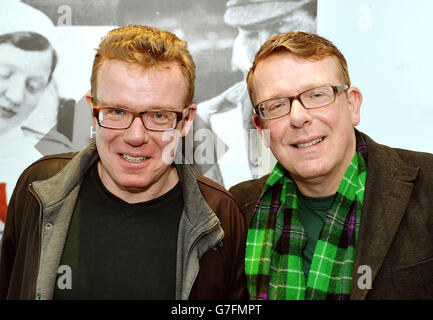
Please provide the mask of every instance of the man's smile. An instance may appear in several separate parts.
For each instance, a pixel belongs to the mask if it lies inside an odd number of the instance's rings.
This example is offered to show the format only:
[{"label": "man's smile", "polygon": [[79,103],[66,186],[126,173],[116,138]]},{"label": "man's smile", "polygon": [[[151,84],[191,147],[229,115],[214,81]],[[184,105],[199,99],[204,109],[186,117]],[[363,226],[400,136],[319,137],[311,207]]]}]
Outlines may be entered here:
[{"label": "man's smile", "polygon": [[321,142],[326,138],[324,137],[320,137],[322,138],[308,139],[305,140],[301,141],[291,145],[297,148],[304,148],[312,146],[317,144]]},{"label": "man's smile", "polygon": [[120,154],[120,156],[124,159],[128,161],[137,163],[145,160],[149,159],[149,157],[136,157],[126,154]]}]

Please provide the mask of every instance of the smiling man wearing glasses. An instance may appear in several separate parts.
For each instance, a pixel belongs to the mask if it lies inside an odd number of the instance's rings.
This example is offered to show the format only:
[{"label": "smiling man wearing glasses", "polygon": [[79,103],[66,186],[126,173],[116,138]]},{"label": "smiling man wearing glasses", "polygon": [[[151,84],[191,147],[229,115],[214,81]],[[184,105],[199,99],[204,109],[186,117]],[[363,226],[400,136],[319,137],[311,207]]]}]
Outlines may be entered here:
[{"label": "smiling man wearing glasses", "polygon": [[360,121],[361,91],[351,85],[345,58],[331,42],[319,36],[303,32],[289,32],[269,38],[258,51],[247,78],[248,91],[254,108],[253,123],[278,161],[271,174],[258,179],[241,183],[230,189],[245,213],[249,227],[246,249],[246,270],[248,291],[252,299],[433,299],[433,222],[431,211],[433,204],[433,155],[392,148],[378,144],[354,128]]},{"label": "smiling man wearing glasses", "polygon": [[245,297],[244,255],[246,230],[244,219],[232,197],[221,186],[195,173],[176,150],[179,138],[184,137],[190,128],[196,111],[196,105],[192,102],[194,93],[195,65],[185,43],[171,33],[154,28],[139,26],[126,26],[110,32],[101,42],[95,57],[91,79],[91,91],[86,95],[96,132],[96,141],[78,154],[64,154],[45,157],[28,168],[22,175],[15,190],[9,207],[1,251],[0,280],[0,298],[14,299],[239,299]]}]

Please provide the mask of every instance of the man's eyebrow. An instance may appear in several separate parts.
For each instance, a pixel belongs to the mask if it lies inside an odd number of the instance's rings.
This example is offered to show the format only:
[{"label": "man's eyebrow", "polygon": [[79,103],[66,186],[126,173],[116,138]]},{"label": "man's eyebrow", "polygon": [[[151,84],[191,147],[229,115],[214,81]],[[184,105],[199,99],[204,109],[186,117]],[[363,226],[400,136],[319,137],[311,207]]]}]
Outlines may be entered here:
[{"label": "man's eyebrow", "polygon": [[170,106],[166,105],[167,106],[162,105],[160,106],[154,106],[149,110],[154,111],[172,111],[176,112],[179,110],[177,110],[178,108],[174,106]]},{"label": "man's eyebrow", "polygon": [[301,86],[301,89],[295,94],[287,95],[289,94],[280,94],[282,93],[278,91],[274,92],[271,92],[267,98],[257,102],[256,105],[257,105],[265,101],[282,98],[293,97],[298,95],[306,91],[324,86],[331,85],[327,82],[312,82]]},{"label": "man's eyebrow", "polygon": [[[330,85],[330,83],[326,82],[313,82],[311,83],[305,84],[299,88],[298,87],[297,93],[289,95],[292,97],[300,94],[312,89],[318,88]],[[270,99],[274,98],[278,98],[282,96],[278,94],[280,93],[274,93]],[[290,96],[285,96],[288,97]]]},{"label": "man's eyebrow", "polygon": [[124,109],[129,109],[126,106],[118,104],[113,103],[109,103],[102,100],[95,99],[95,105],[98,106],[102,106],[115,108]]},{"label": "man's eyebrow", "polygon": [[[108,103],[102,100],[95,99],[96,101],[95,106],[102,106],[106,107],[124,109],[133,111],[137,111],[136,110],[130,107],[124,105],[113,103]],[[156,105],[148,109],[148,111],[167,111],[178,112],[177,107],[173,106],[166,106],[162,105],[160,106]]]}]

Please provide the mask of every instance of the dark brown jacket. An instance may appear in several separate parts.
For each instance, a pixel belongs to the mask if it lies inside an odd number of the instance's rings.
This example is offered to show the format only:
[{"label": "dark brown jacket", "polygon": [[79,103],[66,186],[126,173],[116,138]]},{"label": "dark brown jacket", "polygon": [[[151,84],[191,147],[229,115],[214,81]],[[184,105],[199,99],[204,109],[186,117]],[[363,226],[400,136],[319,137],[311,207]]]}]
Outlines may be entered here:
[{"label": "dark brown jacket", "polygon": [[[26,169],[20,177],[10,202],[1,246],[0,267],[0,299],[51,299],[53,294],[58,269],[70,221],[83,177],[88,170],[98,159],[95,145],[91,144],[88,148],[77,154],[64,154],[44,157]],[[246,291],[244,269],[244,258],[246,231],[245,221],[234,200],[225,189],[212,181],[194,173],[188,164],[176,165],[181,184],[184,201],[184,209],[180,220],[178,241],[176,279],[176,299],[245,299]],[[178,155],[175,163],[183,163]]]},{"label": "dark brown jacket", "polygon": [[[367,177],[355,262],[351,294],[351,299],[433,299],[433,155],[388,147],[376,143],[367,136],[361,133],[367,144],[368,152]],[[247,181],[234,186],[229,190],[237,201],[246,217],[247,224],[250,225],[254,209],[268,177]],[[364,289],[366,272],[363,266],[371,267],[372,286],[370,290]],[[362,286],[357,286],[359,280]]]}]

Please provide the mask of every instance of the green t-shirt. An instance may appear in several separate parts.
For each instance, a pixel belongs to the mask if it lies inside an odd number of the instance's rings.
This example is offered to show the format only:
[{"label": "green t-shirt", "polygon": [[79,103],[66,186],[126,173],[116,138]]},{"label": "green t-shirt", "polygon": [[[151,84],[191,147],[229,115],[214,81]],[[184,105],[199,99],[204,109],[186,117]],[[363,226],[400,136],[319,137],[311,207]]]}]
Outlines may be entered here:
[{"label": "green t-shirt", "polygon": [[323,197],[317,197],[319,198],[304,196],[298,189],[297,192],[298,206],[300,219],[303,226],[308,235],[308,241],[304,249],[303,256],[303,269],[306,279],[308,278],[310,268],[316,244],[319,238],[327,212],[330,208],[333,201],[334,195]]},{"label": "green t-shirt", "polygon": [[110,193],[102,184],[95,165],[86,176],[83,182],[71,221],[60,265],[70,267],[72,278],[72,289],[59,286],[59,278],[65,273],[58,273],[53,299],[175,299],[177,242],[178,228],[183,206],[182,190],[179,183],[167,193],[148,202],[129,204]]}]

